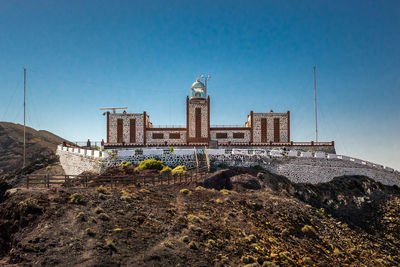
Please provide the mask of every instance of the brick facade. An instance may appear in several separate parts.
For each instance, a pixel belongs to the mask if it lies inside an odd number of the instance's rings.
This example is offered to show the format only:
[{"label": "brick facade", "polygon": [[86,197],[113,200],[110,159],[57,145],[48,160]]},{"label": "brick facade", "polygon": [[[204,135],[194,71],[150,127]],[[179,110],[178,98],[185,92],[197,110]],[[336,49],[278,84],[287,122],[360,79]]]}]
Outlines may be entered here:
[{"label": "brick facade", "polygon": [[[140,113],[107,113],[107,142],[105,146],[119,147],[148,146],[168,146],[173,145],[177,146],[208,145],[210,141],[217,141],[218,144],[229,145],[268,145],[282,143],[290,143],[290,112],[284,113],[274,113],[272,110],[268,113],[256,113],[251,111],[244,126],[242,127],[227,128],[221,127],[210,128],[210,97],[202,93],[200,97],[192,93],[191,98],[187,97],[187,119],[185,128],[153,128],[152,124],[149,117],[146,112]],[[201,92],[202,88],[202,83],[198,80],[195,86],[196,92]]]}]

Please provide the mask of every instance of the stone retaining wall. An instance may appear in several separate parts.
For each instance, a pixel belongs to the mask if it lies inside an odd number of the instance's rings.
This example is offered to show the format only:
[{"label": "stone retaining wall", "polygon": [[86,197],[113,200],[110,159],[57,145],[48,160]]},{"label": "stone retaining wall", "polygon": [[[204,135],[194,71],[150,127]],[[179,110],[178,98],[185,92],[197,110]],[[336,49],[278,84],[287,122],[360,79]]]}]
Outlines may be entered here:
[{"label": "stone retaining wall", "polygon": [[[248,167],[259,165],[270,172],[285,176],[294,182],[314,183],[327,182],[338,176],[349,175],[364,175],[382,183],[388,185],[396,185],[400,186],[400,173],[388,167],[349,157],[333,154],[326,154],[322,152],[313,153],[309,152],[292,151],[286,152],[273,150],[269,151],[261,150],[257,150],[251,151],[243,149],[208,149],[211,164],[216,167],[223,163],[229,166],[237,166]],[[131,150],[122,150],[103,152],[100,156],[80,150],[70,149],[66,151],[63,147],[59,147],[57,153],[60,157],[60,162],[64,169],[66,174],[79,174],[84,171],[102,172],[106,168],[119,165],[123,161],[129,161],[134,164],[138,164],[145,159],[157,159],[162,161],[167,165],[173,167],[179,165],[184,165],[190,168],[197,166],[194,151],[187,149],[176,150],[173,155],[168,149],[145,149],[141,151]],[[201,149],[198,149],[199,158],[205,159],[199,156],[205,152]]]},{"label": "stone retaining wall", "polygon": [[85,155],[78,153],[72,153],[68,151],[57,150],[56,154],[59,156],[60,162],[64,170],[65,174],[70,175],[78,175],[85,171],[90,171],[98,173],[102,170],[103,164],[103,159],[98,157],[91,156]]},{"label": "stone retaining wall", "polygon": [[365,175],[385,185],[395,185],[400,186],[400,173],[397,171],[392,171],[386,168],[377,167],[361,164],[353,161],[337,159],[315,158],[295,158],[289,157],[271,158],[267,158],[260,156],[254,156],[236,155],[232,157],[216,156],[209,157],[215,167],[222,163],[226,164],[229,166],[237,166],[250,167],[255,165],[259,165],[270,172],[287,177],[292,181],[298,183],[309,183],[316,184],[330,181],[335,177],[346,175]]}]

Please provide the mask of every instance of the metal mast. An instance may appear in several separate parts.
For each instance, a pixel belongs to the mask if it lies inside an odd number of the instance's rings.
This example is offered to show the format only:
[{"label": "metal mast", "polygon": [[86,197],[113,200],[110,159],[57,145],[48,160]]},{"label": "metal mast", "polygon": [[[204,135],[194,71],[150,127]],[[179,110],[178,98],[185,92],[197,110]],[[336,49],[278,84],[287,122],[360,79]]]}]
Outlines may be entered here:
[{"label": "metal mast", "polygon": [[23,143],[24,141],[23,150],[23,167],[27,166],[26,165],[26,68],[24,68],[24,138]]},{"label": "metal mast", "polygon": [[314,89],[315,105],[315,120],[316,136],[316,142],[318,142],[318,134],[317,113],[317,103],[316,86],[316,66],[313,67],[314,73]]},{"label": "metal mast", "polygon": [[205,93],[207,96],[207,83],[210,78],[211,80],[211,75],[209,74],[203,74],[202,73],[201,78],[203,78],[205,82]]}]

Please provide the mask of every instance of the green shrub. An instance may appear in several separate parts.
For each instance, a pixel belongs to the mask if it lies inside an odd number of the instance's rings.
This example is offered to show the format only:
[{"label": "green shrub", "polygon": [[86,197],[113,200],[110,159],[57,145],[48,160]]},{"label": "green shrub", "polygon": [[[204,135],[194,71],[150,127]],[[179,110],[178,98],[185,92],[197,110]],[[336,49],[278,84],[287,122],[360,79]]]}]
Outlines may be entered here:
[{"label": "green shrub", "polygon": [[316,232],[314,228],[315,227],[313,227],[309,225],[304,225],[301,230],[303,233],[305,235],[312,238],[316,236]]},{"label": "green shrub", "polygon": [[29,198],[25,200],[18,203],[18,205],[21,210],[25,210],[26,212],[31,213],[41,212],[42,209],[41,208],[38,204],[38,202],[37,200],[32,198]]},{"label": "green shrub", "polygon": [[197,250],[198,248],[197,244],[193,241],[191,242],[190,242],[188,246],[190,249]]},{"label": "green shrub", "polygon": [[87,235],[92,237],[96,235],[96,234],[92,229],[88,228],[87,227],[86,232]]},{"label": "green shrub", "polygon": [[166,173],[164,174],[171,173],[172,169],[168,166],[164,166],[162,170],[159,172],[162,174]]},{"label": "green shrub", "polygon": [[138,167],[142,169],[158,170],[162,170],[165,166],[162,161],[161,161],[154,159],[148,159],[141,162]]},{"label": "green shrub", "polygon": [[170,172],[174,175],[181,174],[185,174],[186,172],[186,167],[182,165],[176,167]]},{"label": "green shrub", "polygon": [[246,264],[254,263],[255,262],[255,258],[249,255],[247,256],[242,256],[241,261]]},{"label": "green shrub", "polygon": [[113,251],[117,251],[117,249],[114,243],[111,239],[106,239],[105,242],[105,247]]},{"label": "green shrub", "polygon": [[191,214],[187,215],[188,222],[189,221],[195,223],[202,223],[202,221],[198,216]]},{"label": "green shrub", "polygon": [[258,171],[261,171],[265,169],[263,167],[259,165],[254,165],[256,166],[252,166],[252,168]]},{"label": "green shrub", "polygon": [[118,166],[122,167],[131,166],[133,165],[131,162],[127,161],[122,161]]},{"label": "green shrub", "polygon": [[222,168],[226,168],[229,166],[225,163],[221,163],[217,165],[219,166],[217,167]]},{"label": "green shrub", "polygon": [[106,195],[102,193],[99,193],[98,196],[100,199],[105,200],[110,196],[108,195]]},{"label": "green shrub", "polygon": [[246,235],[245,240],[250,243],[255,243],[257,240],[256,236],[252,234],[247,236]]},{"label": "green shrub", "polygon": [[76,217],[77,220],[82,221],[87,221],[86,216],[84,213],[85,212],[79,212],[77,216]]},{"label": "green shrub", "polygon": [[112,193],[108,190],[107,189],[107,188],[102,185],[101,185],[97,188],[97,192],[103,194],[108,195]]},{"label": "green shrub", "polygon": [[188,236],[183,236],[181,240],[186,243],[189,243],[190,240]]},{"label": "green shrub", "polygon": [[94,210],[95,213],[98,214],[104,213],[104,210],[102,208],[98,207],[97,206]]},{"label": "green shrub", "polygon": [[75,193],[71,195],[70,198],[70,203],[79,204],[85,204],[85,200],[84,200],[82,195],[78,193]]},{"label": "green shrub", "polygon": [[191,191],[185,188],[183,189],[181,189],[180,192],[181,193],[185,195],[189,195],[191,192]]},{"label": "green shrub", "polygon": [[174,154],[174,147],[172,146],[171,145],[170,150],[171,154]]},{"label": "green shrub", "polygon": [[103,213],[100,213],[98,217],[100,217],[98,218],[104,221],[109,221],[110,219],[110,218],[107,214]]}]

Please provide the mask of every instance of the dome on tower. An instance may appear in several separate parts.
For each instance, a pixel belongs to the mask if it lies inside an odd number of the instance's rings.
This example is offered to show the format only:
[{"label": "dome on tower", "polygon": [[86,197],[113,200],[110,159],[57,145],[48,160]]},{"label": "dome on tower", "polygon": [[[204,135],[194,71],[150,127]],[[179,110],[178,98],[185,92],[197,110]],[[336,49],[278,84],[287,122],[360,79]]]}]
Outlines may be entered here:
[{"label": "dome on tower", "polygon": [[205,88],[205,86],[197,77],[197,80],[192,84],[191,88]]},{"label": "dome on tower", "polygon": [[197,78],[195,82],[192,84],[191,89],[191,98],[205,98],[206,96],[206,88],[204,84]]}]

